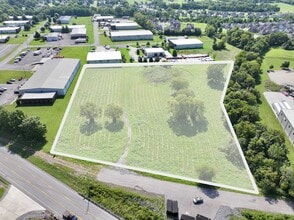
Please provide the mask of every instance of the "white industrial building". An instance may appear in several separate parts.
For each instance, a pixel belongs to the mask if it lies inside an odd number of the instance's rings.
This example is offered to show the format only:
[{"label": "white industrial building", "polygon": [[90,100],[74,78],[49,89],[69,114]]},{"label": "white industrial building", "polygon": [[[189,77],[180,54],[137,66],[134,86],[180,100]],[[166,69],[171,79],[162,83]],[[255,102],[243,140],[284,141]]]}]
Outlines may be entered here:
[{"label": "white industrial building", "polygon": [[54,33],[47,33],[49,34],[45,35],[46,41],[50,42],[55,41],[56,41],[60,40],[61,36],[61,34],[59,33],[52,32]]},{"label": "white industrial building", "polygon": [[113,20],[115,18],[112,16],[102,16],[99,14],[94,14],[92,20],[95,21],[101,22],[102,21],[108,21],[109,22]]},{"label": "white industrial building", "polygon": [[[33,16],[31,15],[25,15],[23,16],[17,16],[18,21],[19,20],[23,20],[23,18],[26,18],[24,20],[32,20]],[[9,20],[13,20],[14,18],[14,16],[9,16]]]},{"label": "white industrial building", "polygon": [[69,24],[71,19],[71,16],[61,16],[56,20],[58,21],[62,24]]},{"label": "white industrial building", "polygon": [[126,31],[114,31],[110,32],[110,37],[112,41],[128,41],[145,40],[153,40],[153,34],[151,31],[147,30],[128,30]]},{"label": "white industrial building", "polygon": [[194,49],[203,48],[203,42],[197,39],[189,39],[183,38],[179,38],[177,39],[168,39],[169,44],[172,48],[177,49]]},{"label": "white industrial building", "polygon": [[0,43],[5,43],[9,41],[10,37],[7,35],[0,35]]},{"label": "white industrial building", "polygon": [[286,134],[289,138],[292,143],[294,143],[294,110],[292,109],[283,109],[279,112],[278,116],[278,120],[279,118],[280,123],[284,130]]},{"label": "white industrial building", "polygon": [[148,58],[159,57],[163,57],[165,56],[165,52],[163,48],[144,48],[144,55]]},{"label": "white industrial building", "polygon": [[93,64],[110,63],[120,63],[122,59],[121,52],[119,51],[104,51],[102,52],[89,52],[87,55],[87,63],[89,64]]},{"label": "white industrial building", "polygon": [[[60,32],[62,31],[62,27],[66,27],[65,26],[57,25],[52,25],[54,26],[50,26],[49,28],[51,32]],[[68,28],[70,32],[75,29],[87,28],[86,27],[85,25],[67,25]]]},{"label": "white industrial building", "polygon": [[86,32],[86,28],[74,28],[76,29],[72,29],[71,33],[70,36],[71,34],[71,39],[84,38],[86,38],[87,37]]},{"label": "white industrial building", "polygon": [[7,26],[8,27],[21,27],[25,25],[30,23],[30,21],[28,20],[11,20],[7,21],[3,21],[3,25]]},{"label": "white industrial building", "polygon": [[15,34],[20,32],[21,31],[21,27],[0,27],[0,34]]},{"label": "white industrial building", "polygon": [[21,95],[27,93],[56,93],[57,96],[64,96],[66,93],[80,66],[80,59],[75,59],[64,58],[62,59],[53,59],[46,62],[28,79],[23,86],[19,88],[19,92]]},{"label": "white industrial building", "polygon": [[138,24],[135,22],[126,22],[122,23],[111,23],[110,26],[111,30],[137,30],[138,28]]}]

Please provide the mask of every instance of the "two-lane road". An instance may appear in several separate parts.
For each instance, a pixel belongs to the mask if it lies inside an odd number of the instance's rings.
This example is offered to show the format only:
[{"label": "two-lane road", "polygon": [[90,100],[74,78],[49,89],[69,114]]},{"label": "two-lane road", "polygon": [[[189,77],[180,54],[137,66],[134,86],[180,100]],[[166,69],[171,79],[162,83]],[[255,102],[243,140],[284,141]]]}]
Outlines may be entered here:
[{"label": "two-lane road", "polygon": [[46,173],[19,156],[10,152],[4,147],[0,147],[0,175],[2,176],[19,189],[41,205],[52,212],[56,215],[61,216],[64,211],[67,210],[79,217],[79,219],[90,220],[95,219],[104,220],[102,219],[109,220],[116,219],[115,217],[86,200],[76,192]]}]

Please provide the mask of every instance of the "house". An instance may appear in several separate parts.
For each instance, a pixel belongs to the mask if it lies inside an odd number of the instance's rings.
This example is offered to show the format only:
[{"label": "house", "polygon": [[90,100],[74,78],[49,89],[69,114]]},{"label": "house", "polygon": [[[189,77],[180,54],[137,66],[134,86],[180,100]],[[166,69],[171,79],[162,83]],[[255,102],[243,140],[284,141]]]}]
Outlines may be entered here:
[{"label": "house", "polygon": [[56,41],[60,40],[61,36],[61,34],[59,33],[52,32],[54,33],[47,33],[49,34],[45,35],[46,41],[50,42],[55,41]]},{"label": "house", "polygon": [[119,51],[106,51],[104,52],[89,52],[87,55],[87,63],[89,64],[93,64],[110,63],[120,63],[122,59],[121,52]]},{"label": "house", "polygon": [[21,95],[29,93],[35,93],[34,99],[40,98],[44,98],[43,95],[45,93],[56,93],[57,96],[64,96],[66,93],[80,66],[80,59],[75,59],[64,58],[62,59],[51,59],[46,62],[27,80],[23,86],[19,88],[19,94]]},{"label": "house", "polygon": [[153,34],[151,31],[147,30],[127,30],[125,31],[114,31],[110,32],[110,37],[112,41],[126,41],[147,40],[153,40]]},{"label": "house", "polygon": [[7,21],[3,21],[3,25],[7,26],[8,27],[21,27],[27,24],[30,24],[30,21],[28,20],[11,20]]},{"label": "house", "polygon": [[71,36],[71,39],[85,38],[87,37],[86,32],[86,28],[74,28],[76,29],[72,29],[70,36]]},{"label": "house", "polygon": [[16,34],[20,32],[21,31],[21,27],[0,27],[0,34]]},{"label": "house", "polygon": [[59,24],[69,24],[71,19],[71,16],[60,16],[57,20],[59,22],[61,23]]},{"label": "house", "polygon": [[135,22],[127,22],[123,23],[111,23],[110,26],[111,30],[137,30],[138,28],[138,24]]},{"label": "house", "polygon": [[180,38],[176,39],[169,39],[168,41],[170,46],[175,49],[194,49],[203,48],[203,42],[197,39],[191,39]]},{"label": "house", "polygon": [[165,52],[163,48],[144,48],[144,55],[148,58],[160,57],[164,57],[165,56]]},{"label": "house", "polygon": [[0,43],[4,43],[9,42],[7,41],[11,38],[7,35],[0,35]]}]

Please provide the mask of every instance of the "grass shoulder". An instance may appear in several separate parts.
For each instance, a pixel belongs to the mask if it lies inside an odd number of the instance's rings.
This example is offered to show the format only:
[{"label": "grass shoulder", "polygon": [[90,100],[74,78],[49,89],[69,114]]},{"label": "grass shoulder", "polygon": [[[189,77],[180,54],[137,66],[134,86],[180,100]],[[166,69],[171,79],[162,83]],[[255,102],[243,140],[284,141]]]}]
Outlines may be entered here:
[{"label": "grass shoulder", "polygon": [[279,214],[275,213],[265,212],[253,210],[247,209],[239,209],[239,211],[241,214],[241,216],[232,216],[228,219],[233,220],[245,220],[262,219],[281,220],[294,220],[294,215]]},{"label": "grass shoulder", "polygon": [[107,209],[120,216],[126,219],[164,219],[164,199],[162,196],[139,193],[133,190],[109,185],[101,183],[97,181],[93,178],[89,176],[79,176],[75,174],[74,170],[58,165],[49,164],[37,157],[31,156],[28,160],[75,190],[82,195],[101,205]]}]

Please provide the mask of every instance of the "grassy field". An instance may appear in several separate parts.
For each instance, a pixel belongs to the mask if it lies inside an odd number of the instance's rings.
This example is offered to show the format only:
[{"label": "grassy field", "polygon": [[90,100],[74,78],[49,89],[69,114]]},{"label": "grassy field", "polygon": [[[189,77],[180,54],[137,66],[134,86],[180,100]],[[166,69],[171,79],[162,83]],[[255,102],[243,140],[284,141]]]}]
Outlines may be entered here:
[{"label": "grassy field", "polygon": [[26,71],[16,71],[8,70],[10,71],[4,70],[0,70],[0,83],[4,83],[3,84],[7,82],[8,80],[12,78],[17,79],[22,78],[20,77],[29,78],[32,74],[33,73]]},{"label": "grassy field", "polygon": [[[21,31],[17,34],[9,35],[11,36],[9,42],[8,40],[8,44],[21,44],[23,43],[28,39],[29,35],[34,34],[35,31],[45,23],[43,22],[39,22],[41,23],[37,24],[32,27],[31,27],[29,31],[25,31],[23,30]],[[18,37],[15,37],[16,36]]]},{"label": "grassy field", "polygon": [[[269,77],[266,73],[270,65],[273,65],[275,70],[277,70],[281,69],[280,67],[281,63],[285,61],[286,60],[290,61],[290,65],[293,69],[294,65],[294,55],[292,51],[283,50],[283,49],[278,48],[276,49],[272,49],[266,54],[264,60],[263,58],[262,69],[263,73],[261,76],[261,81],[262,83],[256,87],[261,93],[265,92],[265,83],[268,79],[269,81]],[[262,104],[259,107],[260,116],[262,120],[262,124],[263,123],[270,128],[279,130],[280,131],[284,134],[285,134],[277,119],[271,109],[263,95],[261,97]],[[287,144],[289,151],[290,152],[288,156],[292,163],[294,168],[294,150],[293,146],[288,139],[289,138],[285,135],[286,144]]]},{"label": "grassy field", "polygon": [[[141,65],[132,67],[114,68],[106,68],[86,69],[73,100],[54,153],[65,153],[97,160],[116,163],[124,152],[128,141],[127,128],[123,120],[114,125],[103,115],[97,119],[95,126],[89,126],[86,119],[80,116],[80,106],[88,102],[92,102],[104,109],[108,103],[118,103],[123,107],[131,127],[131,141],[126,159],[126,165],[133,167],[162,172],[166,175],[177,175],[196,180],[200,177],[201,169],[211,168],[216,174],[209,180],[213,182],[246,189],[252,189],[248,176],[239,154],[235,155],[237,161],[232,161],[228,154],[236,149],[230,133],[226,128],[222,112],[219,103],[222,92],[207,85],[207,72],[208,65],[181,65],[162,67],[163,66],[146,67]],[[171,96],[172,92],[169,86],[170,78],[174,74],[180,74],[188,80],[198,99],[204,102],[205,110],[205,119],[194,128],[180,127],[170,122],[167,106]],[[162,83],[157,83],[156,79],[160,76],[167,80]],[[228,76],[228,64],[224,75]]]},{"label": "grassy field", "polygon": [[287,4],[283,3],[273,3],[276,5],[279,7],[280,7],[280,12],[283,13],[294,13],[294,5]]},{"label": "grassy field", "polygon": [[193,23],[195,28],[200,28],[202,32],[203,35],[205,31],[205,29],[207,24],[205,23],[190,22],[181,22],[181,30],[186,27],[186,24],[189,23]]},{"label": "grassy field", "polygon": [[[49,152],[58,129],[64,113],[70,98],[78,77],[76,76],[65,97],[56,100],[53,106],[32,106],[16,107],[16,104],[6,105],[5,108],[9,110],[13,110],[17,109],[21,110],[26,114],[30,116],[39,116],[42,122],[46,124],[48,133],[46,135],[47,142],[43,148],[44,152]],[[88,47],[66,47],[59,53],[67,58],[79,58],[81,61],[81,65],[85,64],[86,60],[87,52],[91,49]],[[7,78],[7,74],[3,79],[3,80]],[[13,72],[12,70],[8,72]],[[21,71],[20,76],[22,72]],[[8,77],[11,78],[13,77]]]},{"label": "grassy field", "polygon": [[78,18],[72,17],[72,20],[71,18],[70,24],[73,24],[74,23],[78,25],[85,25],[87,30],[86,32],[88,37],[88,44],[93,44],[94,42],[94,41],[93,24],[91,20],[91,17],[76,17]]}]

